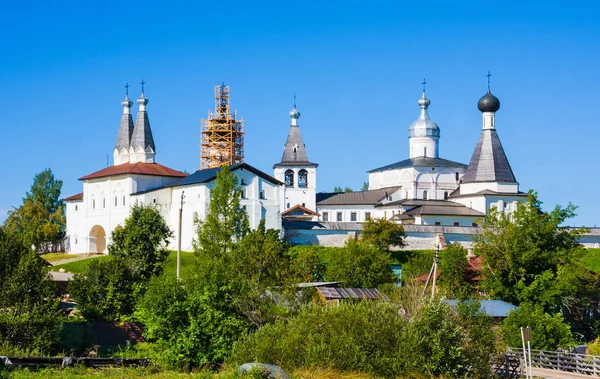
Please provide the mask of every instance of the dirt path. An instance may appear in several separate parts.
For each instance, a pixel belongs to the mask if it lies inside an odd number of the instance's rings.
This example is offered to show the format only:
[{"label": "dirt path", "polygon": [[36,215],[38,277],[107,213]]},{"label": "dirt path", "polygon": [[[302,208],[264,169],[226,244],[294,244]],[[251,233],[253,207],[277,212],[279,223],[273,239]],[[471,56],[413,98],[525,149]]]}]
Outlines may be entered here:
[{"label": "dirt path", "polygon": [[74,257],[67,259],[51,262],[52,266],[62,265],[63,264],[82,260],[94,258],[103,256],[103,254],[97,254],[91,255],[83,254],[80,256]]}]

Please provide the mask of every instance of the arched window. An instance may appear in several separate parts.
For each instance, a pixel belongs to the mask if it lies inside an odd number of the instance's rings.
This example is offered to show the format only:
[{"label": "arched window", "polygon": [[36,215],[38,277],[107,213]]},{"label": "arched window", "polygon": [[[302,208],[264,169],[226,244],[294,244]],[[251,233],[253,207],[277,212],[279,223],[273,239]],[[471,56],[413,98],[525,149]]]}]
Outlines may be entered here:
[{"label": "arched window", "polygon": [[122,205],[125,206],[126,204],[126,198],[127,197],[123,196],[122,201]]},{"label": "arched window", "polygon": [[290,203],[287,203],[287,207],[285,207],[289,209],[290,207]]},{"label": "arched window", "polygon": [[423,199],[426,200],[428,195],[426,190],[424,190],[423,193]]},{"label": "arched window", "polygon": [[118,200],[116,196],[114,198],[114,205],[116,208],[118,204]]},{"label": "arched window", "polygon": [[303,169],[301,169],[298,173],[298,186],[301,187],[306,187],[308,183],[308,174],[307,170]]},{"label": "arched window", "polygon": [[95,209],[95,199],[93,199],[92,202],[92,208]]},{"label": "arched window", "polygon": [[285,185],[289,187],[292,187],[294,184],[294,171],[292,170],[286,170],[284,176],[285,174]]},{"label": "arched window", "polygon": [[457,172],[455,172],[455,179],[458,183],[459,179],[459,173]]},{"label": "arched window", "polygon": [[79,210],[78,209],[78,207],[76,204],[75,206],[75,211]]},{"label": "arched window", "polygon": [[102,207],[105,208],[106,208],[106,200],[104,197],[102,200]]},{"label": "arched window", "polygon": [[448,198],[448,192],[446,192],[448,191],[444,192],[444,200],[447,200]]}]

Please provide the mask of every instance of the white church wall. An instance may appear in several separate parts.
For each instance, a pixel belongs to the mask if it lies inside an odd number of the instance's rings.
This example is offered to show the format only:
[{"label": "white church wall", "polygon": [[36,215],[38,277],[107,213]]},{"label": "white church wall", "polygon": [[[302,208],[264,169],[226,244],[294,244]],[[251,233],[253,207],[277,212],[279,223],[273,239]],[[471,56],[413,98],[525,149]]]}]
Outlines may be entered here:
[{"label": "white church wall", "polygon": [[[276,167],[274,170],[274,177],[281,182],[285,182],[285,172],[291,169],[294,173],[294,181],[293,185],[285,187],[285,198],[281,205],[281,212],[282,212],[298,204],[302,205],[311,210],[316,211],[316,188],[317,182],[316,167],[300,166],[297,167]],[[301,188],[298,184],[298,179],[299,171],[303,169],[307,171],[307,185]]]},{"label": "white church wall", "polygon": [[[420,220],[420,225],[429,225],[452,226],[473,226],[473,223],[476,223],[478,217],[460,216],[431,215],[421,215]],[[414,223],[417,224],[417,222]]]},{"label": "white church wall", "polygon": [[[374,218],[378,218],[383,217],[384,212],[379,211],[372,205],[330,205],[326,206],[317,206],[317,212],[321,215],[319,219],[320,221],[329,222],[362,222],[366,221],[367,217]],[[354,216],[357,219],[353,219]]]}]

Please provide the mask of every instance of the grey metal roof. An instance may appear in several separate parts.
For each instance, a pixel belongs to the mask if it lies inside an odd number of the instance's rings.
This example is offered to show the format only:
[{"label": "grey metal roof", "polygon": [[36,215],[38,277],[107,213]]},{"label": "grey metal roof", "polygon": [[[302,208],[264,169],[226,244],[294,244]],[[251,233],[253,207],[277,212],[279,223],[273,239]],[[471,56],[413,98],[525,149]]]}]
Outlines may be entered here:
[{"label": "grey metal roof", "polygon": [[349,298],[360,299],[375,300],[380,298],[382,296],[376,288],[351,288],[329,287],[316,287],[317,291],[327,300],[340,299],[351,299]]},{"label": "grey metal roof", "polygon": [[449,168],[466,168],[467,165],[457,162],[445,159],[440,158],[436,158],[426,157],[422,156],[422,157],[411,158],[391,164],[374,169],[368,171],[369,173],[409,167],[426,167]]},{"label": "grey metal roof", "polygon": [[[507,317],[510,311],[518,309],[518,307],[506,302],[499,300],[480,300],[480,311],[491,317]],[[459,302],[456,300],[443,299],[442,301],[452,306],[456,306]]]},{"label": "grey metal roof", "polygon": [[342,193],[318,193],[316,200],[318,206],[329,205],[377,205],[388,196],[400,188],[399,185],[395,187],[389,187],[373,190]]},{"label": "grey metal roof", "polygon": [[137,114],[135,125],[134,127],[130,145],[135,148],[140,147],[144,149],[150,147],[155,153],[156,150],[154,142],[147,112],[145,109],[145,104],[142,108],[141,101],[144,101],[147,105],[148,99],[144,97],[137,100],[140,105],[140,109]]},{"label": "grey metal roof", "polygon": [[299,125],[291,125],[290,128],[282,157],[281,162],[274,165],[274,168],[280,166],[296,166],[300,165],[317,167],[317,164],[310,162],[307,155],[306,148],[301,135]]},{"label": "grey metal roof", "polygon": [[467,216],[482,217],[486,215],[473,209],[464,206],[458,206],[430,205],[422,205],[408,211],[404,212],[405,215],[431,215],[454,216]]},{"label": "grey metal roof", "polygon": [[379,205],[376,207],[400,206],[408,207],[412,206],[433,205],[440,205],[450,207],[461,207],[465,205],[451,201],[444,200],[418,199],[403,199],[401,200],[394,201]]},{"label": "grey metal roof", "polygon": [[516,179],[514,175],[497,133],[496,129],[483,129],[465,174],[462,178],[462,183],[487,182],[501,182],[516,183]]},{"label": "grey metal roof", "polygon": [[124,113],[122,115],[119,129],[115,145],[115,149],[119,150],[124,149],[129,150],[131,138],[133,133],[134,127],[132,117],[130,111],[126,111],[131,108],[132,103],[127,96],[121,104],[129,109],[124,109]]},{"label": "grey metal roof", "polygon": [[[216,178],[222,167],[214,168],[199,170],[190,175],[165,186],[145,191],[142,191],[132,194],[137,195],[167,188],[191,185],[209,182]],[[240,169],[245,169],[276,185],[282,185],[283,183],[271,176],[253,167],[246,163],[240,163],[229,166],[229,170],[233,172]]]},{"label": "grey metal roof", "polygon": [[448,195],[450,199],[451,198],[467,197],[482,196],[508,196],[527,197],[527,193],[523,192],[512,193],[508,192],[501,192],[493,191],[488,189],[476,192],[477,193],[461,194],[460,187]]}]

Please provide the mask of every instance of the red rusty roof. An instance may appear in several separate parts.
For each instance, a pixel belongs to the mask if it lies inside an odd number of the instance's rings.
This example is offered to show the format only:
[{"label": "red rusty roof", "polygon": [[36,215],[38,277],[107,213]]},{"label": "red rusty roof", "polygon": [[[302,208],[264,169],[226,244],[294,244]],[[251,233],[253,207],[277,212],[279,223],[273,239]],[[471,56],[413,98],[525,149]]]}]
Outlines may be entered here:
[{"label": "red rusty roof", "polygon": [[296,210],[300,210],[306,213],[317,216],[321,216],[316,212],[311,210],[299,204],[296,205],[281,213],[282,216],[284,216]]},{"label": "red rusty roof", "polygon": [[68,197],[63,200],[65,201],[72,201],[83,200],[83,192]]},{"label": "red rusty roof", "polygon": [[80,178],[79,180],[86,180],[118,175],[130,174],[145,175],[169,177],[186,177],[187,174],[156,163],[145,163],[139,162],[137,163],[128,163],[119,165],[111,166]]}]

